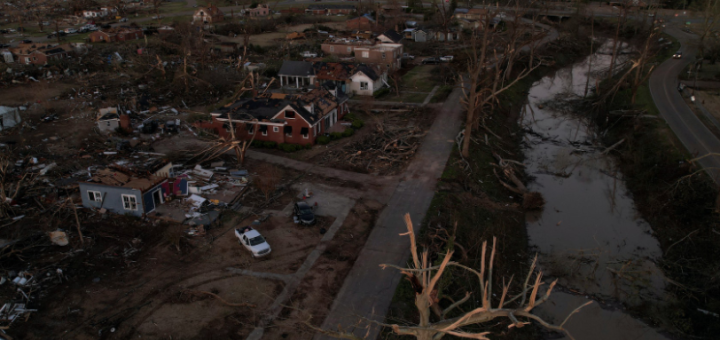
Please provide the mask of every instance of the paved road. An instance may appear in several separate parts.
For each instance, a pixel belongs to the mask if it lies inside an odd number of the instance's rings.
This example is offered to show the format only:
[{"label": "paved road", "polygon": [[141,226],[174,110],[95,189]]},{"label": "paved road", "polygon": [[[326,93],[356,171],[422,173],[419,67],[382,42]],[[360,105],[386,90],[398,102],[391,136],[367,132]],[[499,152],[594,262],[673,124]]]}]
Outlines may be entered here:
[{"label": "paved road", "polygon": [[[680,41],[682,45],[683,59],[671,59],[666,61],[657,68],[650,77],[650,89],[652,97],[661,114],[677,137],[692,154],[702,156],[711,153],[720,153],[720,141],[700,120],[687,105],[677,89],[679,83],[678,78],[681,71],[695,59],[696,49],[692,44],[696,36],[685,33],[675,28],[669,28],[665,31]],[[720,157],[714,156],[709,156],[699,161],[716,183],[720,183]]]}]

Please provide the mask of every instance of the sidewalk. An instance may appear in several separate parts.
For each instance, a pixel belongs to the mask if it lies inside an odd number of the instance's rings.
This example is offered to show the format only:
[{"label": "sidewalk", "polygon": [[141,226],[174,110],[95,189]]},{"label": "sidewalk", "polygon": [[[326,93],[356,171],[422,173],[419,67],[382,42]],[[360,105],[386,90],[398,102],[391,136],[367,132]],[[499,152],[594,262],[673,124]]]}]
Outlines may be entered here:
[{"label": "sidewalk", "polygon": [[[386,263],[404,266],[410,254],[408,238],[398,235],[406,231],[403,217],[405,213],[410,213],[415,226],[419,227],[433,198],[437,181],[442,174],[453,147],[454,137],[461,127],[462,111],[461,99],[462,91],[459,87],[454,89],[443,105],[419,151],[405,173],[387,206],[381,214],[356,262],[340,290],[322,327],[336,330],[339,324],[345,329],[349,329],[360,321],[359,316],[365,317],[378,321],[383,321],[401,277],[397,270],[381,270],[380,264]],[[381,329],[373,325],[369,332],[364,328],[355,330],[355,336],[375,339]],[[333,339],[322,335],[316,335],[315,339]]]}]

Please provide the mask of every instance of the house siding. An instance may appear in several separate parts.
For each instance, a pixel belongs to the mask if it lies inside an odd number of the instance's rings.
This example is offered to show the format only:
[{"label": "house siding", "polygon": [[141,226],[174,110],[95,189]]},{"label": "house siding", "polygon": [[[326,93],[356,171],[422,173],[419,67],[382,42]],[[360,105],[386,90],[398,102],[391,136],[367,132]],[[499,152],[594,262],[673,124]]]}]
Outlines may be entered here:
[{"label": "house siding", "polygon": [[[352,82],[350,85],[350,89],[352,93],[359,95],[371,95],[382,87],[382,79],[380,78],[376,81],[371,80],[368,76],[359,73],[351,76]],[[362,90],[360,84],[362,82],[368,82],[368,90]]]},{"label": "house siding", "polygon": [[[83,206],[90,208],[104,208],[111,212],[121,214],[128,214],[141,217],[144,212],[143,207],[142,195],[140,191],[135,189],[119,187],[108,186],[100,184],[80,182],[79,185],[80,193],[82,198]],[[138,205],[138,209],[134,211],[126,210],[125,211],[122,199],[122,194],[134,196]],[[88,191],[96,191],[100,192],[103,198],[103,202],[90,201],[88,194]]]}]

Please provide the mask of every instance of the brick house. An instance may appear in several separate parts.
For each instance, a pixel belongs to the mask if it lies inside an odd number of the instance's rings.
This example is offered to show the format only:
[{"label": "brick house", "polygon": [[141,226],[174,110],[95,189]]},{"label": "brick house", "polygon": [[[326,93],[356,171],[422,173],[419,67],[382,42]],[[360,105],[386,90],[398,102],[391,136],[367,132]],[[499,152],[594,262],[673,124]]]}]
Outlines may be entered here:
[{"label": "brick house", "polygon": [[312,5],[308,5],[306,12],[315,15],[334,15],[341,14],[346,15],[356,12],[356,5],[337,5],[329,4],[325,5],[321,4],[316,5],[314,4]]},{"label": "brick house", "polygon": [[144,37],[143,31],[141,29],[129,28],[121,27],[119,28],[111,28],[106,30],[102,30],[91,33],[87,38],[92,42],[117,42],[140,39]]},{"label": "brick house", "polygon": [[354,56],[356,62],[360,63],[380,65],[390,69],[399,69],[401,66],[401,59],[403,52],[403,45],[394,43],[380,43],[374,44],[368,41],[352,42],[342,39],[324,43],[320,46],[325,55],[334,55],[340,57],[347,57]]},{"label": "brick house", "polygon": [[346,21],[346,26],[348,30],[371,30],[375,25],[375,20],[366,14],[356,18],[350,19]]},{"label": "brick house", "polygon": [[194,12],[192,24],[211,24],[224,21],[224,13],[217,7],[211,4],[211,6],[200,8]]},{"label": "brick house", "polygon": [[243,99],[227,105],[211,113],[213,120],[211,124],[199,126],[214,129],[220,136],[227,136],[231,119],[237,139],[250,139],[254,136],[254,140],[299,145],[315,144],[317,136],[327,133],[348,111],[347,102],[347,97],[337,92],[337,89],[330,85],[326,87],[321,87],[300,95],[291,95],[280,93],[273,93],[263,94],[251,99]]},{"label": "brick house", "polygon": [[18,63],[27,64],[44,65],[50,62],[60,60],[66,58],[71,50],[68,46],[39,45],[31,44],[21,44],[17,47],[8,49],[13,55]]}]

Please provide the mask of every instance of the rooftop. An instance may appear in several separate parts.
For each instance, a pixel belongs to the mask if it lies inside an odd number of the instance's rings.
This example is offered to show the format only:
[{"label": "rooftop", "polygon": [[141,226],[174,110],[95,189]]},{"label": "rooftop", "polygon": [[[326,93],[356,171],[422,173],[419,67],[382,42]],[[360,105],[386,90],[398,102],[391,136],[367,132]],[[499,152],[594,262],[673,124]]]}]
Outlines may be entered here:
[{"label": "rooftop", "polygon": [[166,179],[158,176],[150,175],[143,177],[137,177],[112,169],[106,168],[96,172],[87,183],[96,183],[110,186],[123,187],[143,191],[143,192],[153,187]]}]

